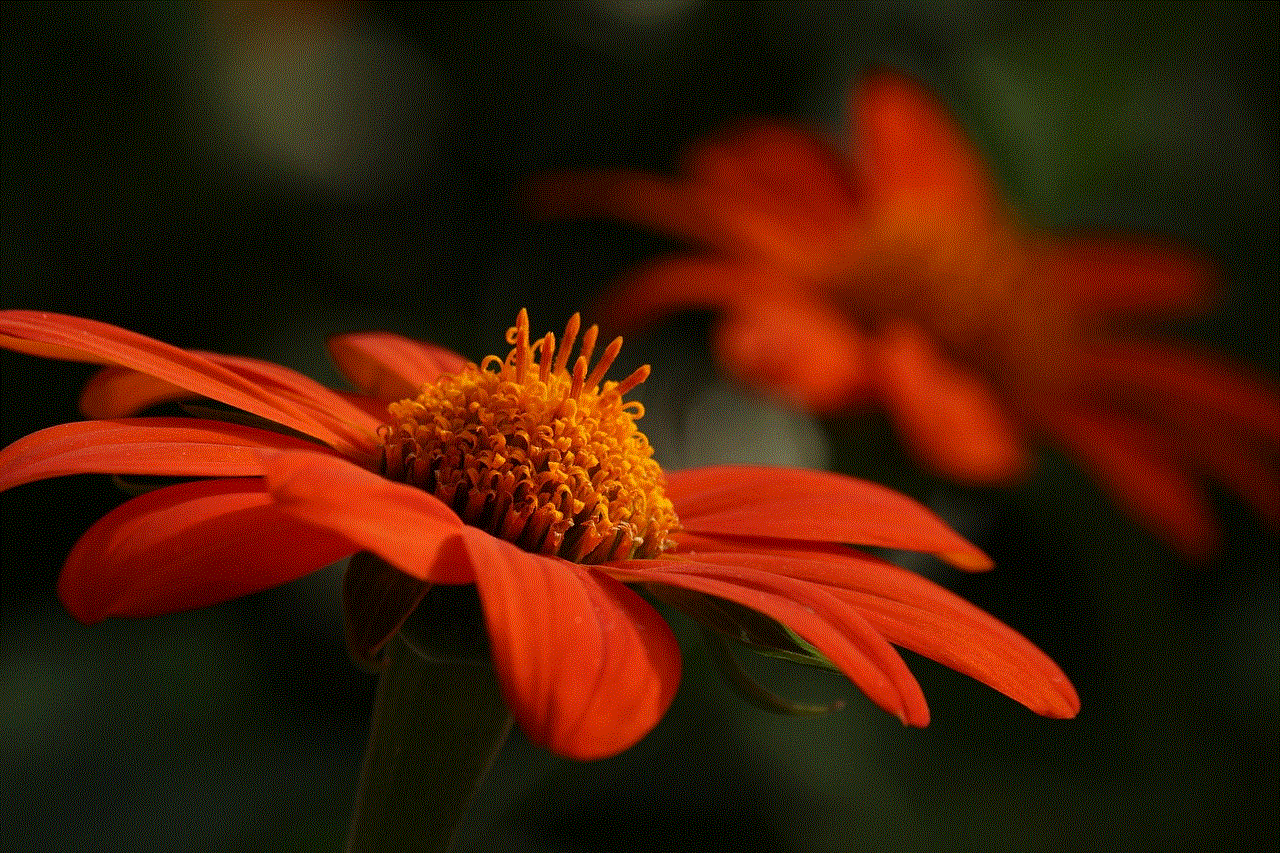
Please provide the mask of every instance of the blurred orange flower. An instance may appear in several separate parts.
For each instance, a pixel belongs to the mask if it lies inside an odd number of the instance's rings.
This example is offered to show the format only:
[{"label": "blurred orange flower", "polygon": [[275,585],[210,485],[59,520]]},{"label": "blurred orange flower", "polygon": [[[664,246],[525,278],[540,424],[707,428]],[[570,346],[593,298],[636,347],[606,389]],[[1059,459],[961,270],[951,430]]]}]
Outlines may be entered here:
[{"label": "blurred orange flower", "polygon": [[[329,349],[360,394],[336,393],[287,368],[253,359],[187,351],[102,322],[41,312],[0,311],[0,346],[34,355],[107,364],[87,386],[80,405],[93,420],[49,427],[0,450],[0,490],[54,476],[89,473],[197,478],[136,496],[97,522],[72,549],[59,582],[63,603],[82,622],[200,607],[290,581],[356,552],[368,552],[420,583],[475,584],[482,604],[494,666],[508,704],[532,740],[580,760],[612,755],[630,746],[656,724],[673,698],[681,668],[676,640],[661,616],[629,584],[739,627],[785,625],[792,651],[838,668],[884,709],[913,725],[927,724],[928,710],[918,684],[891,643],[911,649],[978,679],[1044,715],[1070,718],[1080,709],[1075,691],[1057,666],[1017,632],[923,577],[839,543],[857,543],[928,552],[971,571],[990,567],[988,558],[917,503],[884,487],[824,472],[764,467],[716,467],[663,474],[636,423],[644,410],[622,398],[648,376],[647,366],[619,382],[602,380],[622,344],[616,338],[591,368],[596,328],[587,329],[570,368],[580,320],[574,315],[558,348],[553,333],[531,343],[524,311],[508,334],[511,353],[472,364],[446,350],[382,332],[336,336]],[[134,417],[150,405],[197,397],[232,407],[207,417]],[[768,618],[744,622],[735,605]]]},{"label": "blurred orange flower", "polygon": [[945,109],[920,84],[892,71],[866,74],[851,92],[848,158],[802,128],[774,121],[740,126],[692,147],[676,178],[622,169],[544,175],[530,187],[533,208],[548,218],[608,216],[681,238],[697,246],[696,253],[662,257],[629,274],[594,307],[594,317],[610,330],[631,330],[677,309],[715,308],[714,351],[727,372],[761,390],[818,413],[843,413],[871,403],[886,408],[907,447],[922,463],[955,480],[983,484],[1007,482],[1026,470],[1028,438],[1041,437],[1066,449],[1138,519],[1189,557],[1208,556],[1219,536],[1200,477],[1216,478],[1280,526],[1280,396],[1274,382],[1214,354],[1134,335],[1132,322],[1184,315],[1206,305],[1213,295],[1213,269],[1200,255],[1172,245],[1105,235],[1058,237],[1025,229],[1005,207],[975,148]]}]

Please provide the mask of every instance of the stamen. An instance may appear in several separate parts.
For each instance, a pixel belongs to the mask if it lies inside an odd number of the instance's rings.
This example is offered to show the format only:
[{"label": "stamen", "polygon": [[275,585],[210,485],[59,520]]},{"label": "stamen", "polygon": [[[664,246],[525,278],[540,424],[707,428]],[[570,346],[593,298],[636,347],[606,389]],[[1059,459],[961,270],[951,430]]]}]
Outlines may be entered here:
[{"label": "stamen", "polygon": [[613,388],[610,393],[615,393],[619,395],[624,395],[643,383],[650,376],[651,369],[649,365],[643,365],[637,369],[625,379],[621,381]]},{"label": "stamen", "polygon": [[587,361],[585,357],[580,355],[575,362],[572,380],[571,388],[568,395],[569,399],[578,399],[581,395],[583,389],[585,376],[587,369]]},{"label": "stamen", "polygon": [[562,339],[561,348],[556,355],[553,371],[558,372],[566,367],[570,353],[580,329],[581,317],[579,313],[574,313],[566,325]]},{"label": "stamen", "polygon": [[515,381],[519,384],[523,384],[526,377],[530,357],[529,336],[529,323],[527,311],[522,308],[517,317],[515,329],[517,334],[514,342],[515,366]]},{"label": "stamen", "polygon": [[492,356],[424,385],[418,397],[390,405],[391,423],[382,431],[385,475],[426,490],[453,508],[463,520],[530,551],[585,563],[601,563],[617,558],[652,557],[673,546],[667,535],[679,525],[669,498],[665,498],[662,473],[637,422],[644,412],[639,402],[622,399],[648,377],[651,368],[643,365],[620,382],[600,383],[620,352],[622,339],[612,341],[593,370],[589,362],[599,330],[594,326],[587,328],[571,373],[565,369],[582,323],[578,314],[569,319],[559,352],[552,332],[530,345],[527,312],[521,311],[506,337],[512,348],[505,359]]},{"label": "stamen", "polygon": [[623,342],[621,337],[616,337],[608,346],[593,370],[586,380],[586,387],[592,389],[596,388],[609,368],[620,352]]},{"label": "stamen", "polygon": [[547,383],[550,377],[552,357],[555,351],[555,335],[549,331],[539,343],[540,352],[539,353],[539,381],[543,383]]},{"label": "stamen", "polygon": [[583,334],[580,350],[580,356],[589,362],[593,353],[595,344],[599,333],[599,329],[597,325],[593,324],[587,328]]}]

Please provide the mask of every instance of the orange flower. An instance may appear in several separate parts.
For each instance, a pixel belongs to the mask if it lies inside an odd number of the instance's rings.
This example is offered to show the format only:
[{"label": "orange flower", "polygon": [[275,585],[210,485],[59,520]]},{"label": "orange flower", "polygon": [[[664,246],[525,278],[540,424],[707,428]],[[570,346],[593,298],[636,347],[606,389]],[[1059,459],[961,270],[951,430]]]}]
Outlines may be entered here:
[{"label": "orange flower", "polygon": [[[636,423],[643,407],[622,398],[649,374],[646,366],[620,382],[601,380],[622,345],[617,338],[590,369],[597,329],[588,328],[570,368],[579,321],[573,317],[558,348],[553,334],[531,343],[524,311],[508,334],[511,354],[470,364],[451,352],[389,334],[344,334],[329,341],[333,357],[362,394],[338,394],[286,368],[252,359],[186,351],[101,322],[47,313],[0,311],[0,344],[23,353],[109,364],[91,380],[80,403],[93,420],[51,427],[21,439],[0,453],[0,489],[48,477],[87,472],[203,478],[159,488],[128,501],[95,524],[74,547],[60,578],[60,596],[73,615],[84,622],[200,607],[289,581],[357,552],[368,552],[425,584],[475,584],[482,604],[495,668],[509,706],[531,738],[564,755],[587,760],[620,752],[648,732],[667,709],[680,676],[680,657],[673,634],[657,613],[628,583],[677,601],[732,602],[777,621],[847,675],[876,703],[911,725],[926,725],[929,713],[919,687],[890,642],[905,646],[980,680],[1044,715],[1069,718],[1079,711],[1077,695],[1057,666],[1021,636],[988,615],[920,576],[838,543],[853,542],[933,553],[967,570],[988,568],[989,560],[920,505],[883,487],[824,472],[760,467],[717,467],[664,474]],[[196,418],[131,416],[154,403],[200,396],[233,407],[236,422]]]},{"label": "orange flower", "polygon": [[1059,239],[1022,228],[1005,208],[973,145],[939,103],[913,81],[888,71],[868,74],[853,91],[850,108],[852,153],[847,159],[805,130],[778,122],[736,128],[691,149],[677,178],[624,170],[547,175],[533,184],[532,203],[546,217],[610,216],[687,240],[700,252],[660,258],[632,273],[600,302],[593,313],[606,326],[623,332],[685,307],[717,309],[714,346],[725,370],[751,385],[818,413],[842,413],[870,403],[886,407],[908,448],[925,464],[957,481],[1003,483],[1025,471],[1027,437],[1040,436],[1064,447],[1135,516],[1189,556],[1205,556],[1214,549],[1218,533],[1198,477],[1205,474],[1226,484],[1274,524],[1280,524],[1280,395],[1272,382],[1214,355],[1125,333],[1133,320],[1184,314],[1205,304],[1211,295],[1212,270],[1198,255],[1172,246],[1097,235]]}]

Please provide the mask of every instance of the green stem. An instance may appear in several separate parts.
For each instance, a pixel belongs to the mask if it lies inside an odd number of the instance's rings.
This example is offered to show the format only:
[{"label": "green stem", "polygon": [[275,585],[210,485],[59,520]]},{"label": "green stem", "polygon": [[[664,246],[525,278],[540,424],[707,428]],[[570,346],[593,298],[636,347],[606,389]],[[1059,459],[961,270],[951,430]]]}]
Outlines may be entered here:
[{"label": "green stem", "polygon": [[346,853],[396,853],[412,851],[448,851],[471,798],[494,761],[512,723],[489,660],[465,656],[424,657],[399,633],[386,644],[386,663],[379,679],[369,738]]}]

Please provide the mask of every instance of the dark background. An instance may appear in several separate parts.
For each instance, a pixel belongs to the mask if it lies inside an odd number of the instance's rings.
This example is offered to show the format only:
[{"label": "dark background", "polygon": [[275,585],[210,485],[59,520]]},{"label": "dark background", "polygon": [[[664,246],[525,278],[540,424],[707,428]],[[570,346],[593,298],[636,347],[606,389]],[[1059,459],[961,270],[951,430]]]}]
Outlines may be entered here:
[{"label": "dark background", "polygon": [[[385,328],[450,345],[475,358],[496,350],[519,305],[550,329],[621,269],[667,244],[612,224],[529,224],[511,200],[522,178],[542,167],[623,164],[667,168],[685,142],[742,115],[791,115],[838,133],[846,82],[868,62],[900,66],[930,83],[973,133],[1023,216],[1042,227],[1105,226],[1166,234],[1207,249],[1222,262],[1226,294],[1215,313],[1173,331],[1222,348],[1274,377],[1278,365],[1276,4],[892,2],[810,4],[653,2],[393,5],[3,4],[0,307],[42,308],[107,320],[179,345],[261,356],[336,382],[321,353],[324,333]],[[687,621],[672,617],[686,650],[686,677],[672,710],[651,736],[620,757],[585,765],[558,759],[513,736],[464,830],[469,851],[1167,851],[1276,849],[1278,671],[1277,538],[1228,495],[1214,493],[1227,533],[1220,559],[1190,566],[1128,521],[1063,458],[1047,451],[1033,480],[1013,490],[961,490],[912,469],[879,419],[818,423],[779,411],[717,383],[693,316],[632,343],[625,358],[655,364],[647,396],[659,458],[671,466],[724,459],[826,464],[892,484],[927,501],[998,559],[997,571],[977,578],[919,566],[1034,639],[1074,678],[1085,707],[1076,721],[1044,721],[984,687],[913,657],[935,717],[928,730],[906,730],[834,676],[759,662],[757,673],[779,692],[805,701],[848,697],[847,710],[822,719],[777,718],[743,704],[716,676]],[[105,477],[75,477],[25,486],[0,496],[3,614],[0,623],[0,846],[7,850],[300,851],[340,849],[359,767],[375,680],[349,664],[342,646],[336,569],[266,593],[194,613],[81,627],[56,602],[57,569],[78,535],[122,498]],[[90,368],[0,353],[0,443],[76,416],[75,395]]]}]

